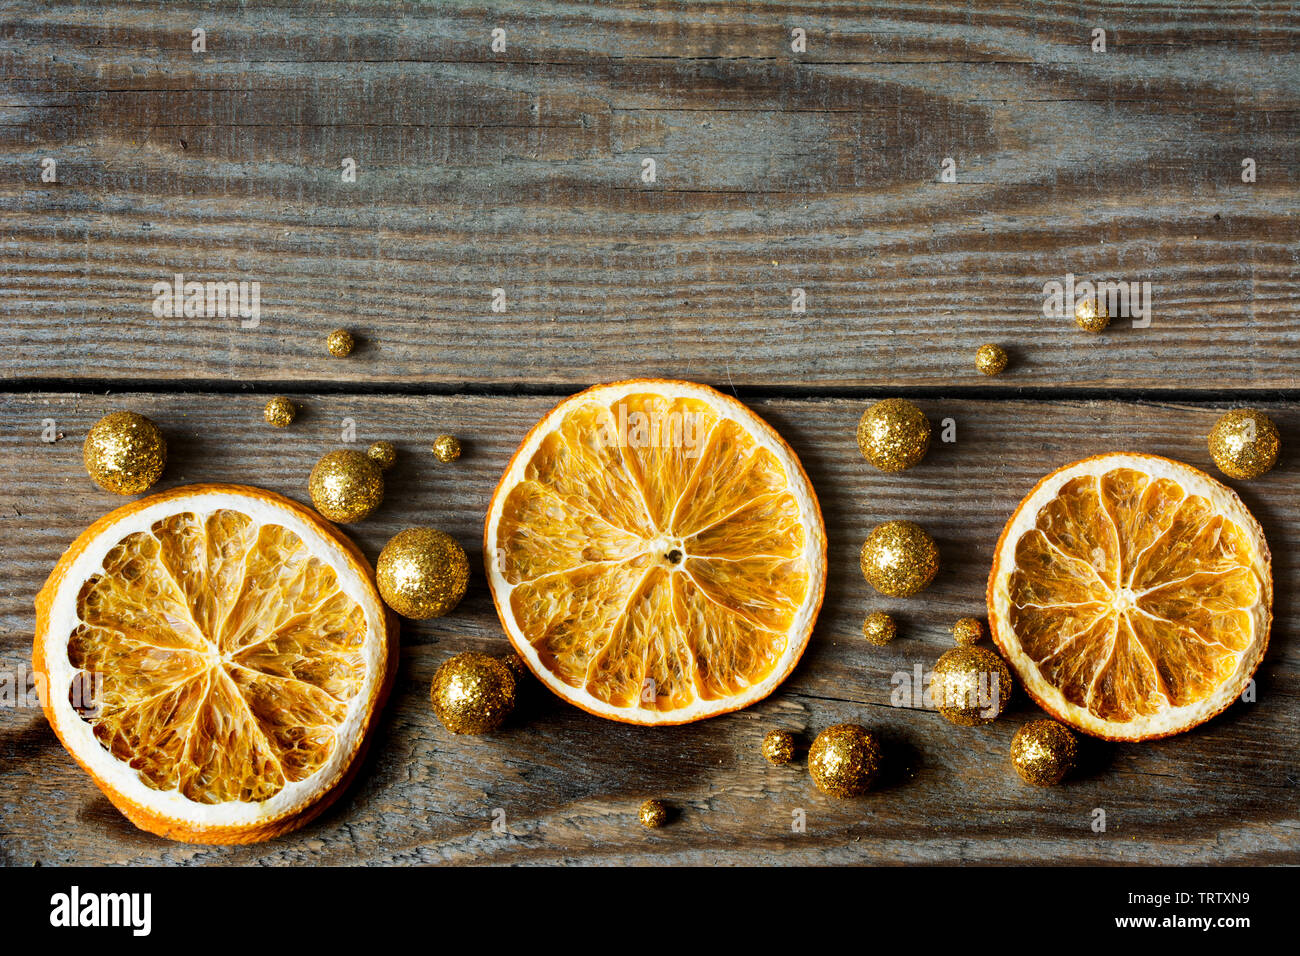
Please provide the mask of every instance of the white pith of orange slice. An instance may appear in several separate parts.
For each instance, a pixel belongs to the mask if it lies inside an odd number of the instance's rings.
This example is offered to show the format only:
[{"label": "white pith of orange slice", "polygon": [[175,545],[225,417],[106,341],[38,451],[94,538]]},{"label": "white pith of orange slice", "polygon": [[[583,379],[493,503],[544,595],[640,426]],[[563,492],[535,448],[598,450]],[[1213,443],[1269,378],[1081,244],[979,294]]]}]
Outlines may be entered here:
[{"label": "white pith of orange slice", "polygon": [[[242,843],[266,839],[300,826],[326,808],[354,773],[374,718],[395,673],[397,626],[378,596],[370,566],[354,545],[314,512],[274,493],[236,485],[191,485],[135,501],[97,520],[68,548],[38,596],[33,666],[43,681],[42,706],[59,739],[110,800],[140,828],[174,839],[204,843]],[[98,684],[97,711],[83,716],[73,704],[74,690]]]},{"label": "white pith of orange slice", "polygon": [[638,380],[597,386],[561,402],[529,432],[505,471],[492,499],[485,525],[485,566],[502,627],[529,668],[556,694],[590,713],[624,722],[654,725],[683,723],[742,708],[768,695],[793,670],[809,639],[825,589],[826,535],[815,493],[795,454],[776,432],[743,404],[704,385],[667,380]]},{"label": "white pith of orange slice", "polygon": [[987,592],[990,632],[1032,698],[1052,716],[1086,733],[1111,740],[1147,740],[1179,733],[1201,724],[1230,705],[1244,690],[1266,650],[1271,620],[1272,581],[1269,550],[1259,524],[1233,491],[1191,466],[1152,455],[1115,453],[1078,461],[1046,476],[1018,506],[998,541]]}]

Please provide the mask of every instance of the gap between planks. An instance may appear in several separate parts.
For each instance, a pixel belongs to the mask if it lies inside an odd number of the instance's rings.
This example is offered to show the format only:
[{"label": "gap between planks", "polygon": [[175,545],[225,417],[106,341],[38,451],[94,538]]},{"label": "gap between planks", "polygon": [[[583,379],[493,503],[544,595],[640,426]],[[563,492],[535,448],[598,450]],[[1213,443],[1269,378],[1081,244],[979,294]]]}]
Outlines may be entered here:
[{"label": "gap between planks", "polygon": [[[1230,388],[1108,388],[1103,386],[1047,387],[1021,385],[901,386],[740,385],[689,378],[745,400],[870,400],[875,398],[906,397],[927,400],[977,401],[1030,401],[1048,403],[1099,401],[1138,404],[1241,404],[1246,401],[1300,403],[1300,388],[1245,386]],[[546,382],[493,383],[489,382],[382,382],[371,384],[357,381],[303,380],[186,381],[134,380],[119,383],[97,378],[20,377],[0,382],[0,395],[62,394],[144,394],[155,395],[198,394],[316,394],[336,396],[351,395],[367,397],[512,397],[525,396],[562,398],[607,382],[564,383]],[[648,373],[638,378],[684,380],[673,375]]]}]

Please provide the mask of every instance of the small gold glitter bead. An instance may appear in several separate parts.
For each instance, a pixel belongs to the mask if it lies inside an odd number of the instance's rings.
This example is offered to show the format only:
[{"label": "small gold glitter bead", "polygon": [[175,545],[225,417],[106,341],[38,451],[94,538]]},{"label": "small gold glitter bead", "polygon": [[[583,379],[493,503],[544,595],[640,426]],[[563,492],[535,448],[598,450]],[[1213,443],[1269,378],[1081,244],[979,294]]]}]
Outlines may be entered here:
[{"label": "small gold glitter bead", "polygon": [[1110,317],[1106,300],[1094,296],[1081,299],[1076,304],[1074,317],[1076,325],[1081,329],[1090,333],[1099,333],[1106,329],[1110,321]]},{"label": "small gold glitter bead", "polygon": [[767,733],[763,740],[761,749],[763,757],[772,765],[786,765],[794,760],[796,749],[796,740],[793,733],[784,729],[776,729]]},{"label": "small gold glitter bead", "polygon": [[376,576],[380,592],[385,602],[400,615],[412,619],[425,619],[442,616],[454,609],[466,592],[469,576],[468,559],[461,545],[450,535],[434,528],[418,527],[405,530],[394,536],[382,549],[376,567]]},{"label": "small gold glitter bead", "polygon": [[847,723],[832,726],[819,733],[809,750],[808,761],[809,772],[819,790],[831,796],[845,798],[857,796],[868,791],[878,774],[882,760],[882,752],[878,738],[861,726]]},{"label": "small gold glitter bead", "polygon": [[869,535],[862,547],[860,565],[865,578],[880,593],[895,597],[906,597],[920,592],[932,582],[939,568],[939,555],[937,547],[931,536],[915,523],[908,521],[890,521],[877,526]]},{"label": "small gold glitter bead", "polygon": [[665,803],[658,799],[649,799],[642,804],[639,810],[639,818],[642,826],[650,829],[662,827],[669,819],[669,810]]},{"label": "small gold glitter bead", "polygon": [[355,347],[355,339],[351,332],[344,329],[338,329],[330,333],[327,340],[327,347],[330,354],[336,357],[347,357],[352,353]]},{"label": "small gold glitter bead", "polygon": [[994,344],[984,344],[979,347],[976,354],[975,363],[977,370],[982,374],[988,376],[998,375],[1006,369],[1008,362],[1008,354],[1001,346]]},{"label": "small gold glitter bead", "polygon": [[877,611],[868,615],[863,622],[862,631],[865,639],[873,645],[882,646],[886,645],[893,641],[897,634],[897,626],[895,621],[888,613]]},{"label": "small gold glitter bead", "polygon": [[1211,456],[1222,473],[1231,478],[1245,480],[1256,478],[1269,471],[1276,463],[1280,449],[1280,437],[1278,429],[1270,417],[1261,411],[1250,408],[1231,410],[1220,417],[1209,434],[1208,445]]},{"label": "small gold glitter bead", "polygon": [[942,716],[952,723],[961,726],[972,726],[989,723],[1004,711],[1011,697],[1013,685],[1010,670],[999,655],[983,646],[954,647],[940,657],[933,671],[931,683],[932,700]]},{"label": "small gold glitter bead", "polygon": [[397,455],[395,446],[391,442],[383,440],[372,443],[367,449],[366,455],[384,471],[388,470],[394,465]]},{"label": "small gold glitter bead", "polygon": [[1076,767],[1078,748],[1075,736],[1070,730],[1053,720],[1042,719],[1025,723],[1014,735],[1010,750],[1011,761],[1019,776],[1027,783],[1038,786],[1055,786]]},{"label": "small gold glitter bead", "polygon": [[283,428],[292,424],[296,417],[297,410],[292,401],[285,397],[280,396],[271,398],[264,407],[264,418],[267,423],[278,428]]},{"label": "small gold glitter bead", "polygon": [[972,617],[965,617],[958,620],[954,625],[952,631],[955,642],[960,646],[969,646],[979,643],[984,637],[984,628],[982,623],[979,619]]},{"label": "small gold glitter bead", "polygon": [[158,481],[166,468],[167,446],[161,431],[153,421],[137,413],[121,411],[107,414],[90,428],[83,446],[83,462],[89,476],[104,490],[123,495],[134,495],[145,491]]},{"label": "small gold glitter bead", "polygon": [[461,442],[453,435],[440,435],[435,440],[432,446],[432,452],[439,461],[447,463],[457,460],[461,454]]},{"label": "small gold glitter bead", "polygon": [[465,652],[454,656],[443,663],[436,673],[431,686],[432,709],[449,732],[456,734],[477,735],[487,733],[499,727],[515,708],[517,701],[517,684],[514,676],[508,667],[495,657],[483,653]]},{"label": "small gold glitter bead", "polygon": [[382,473],[378,465],[361,452],[353,450],[338,450],[327,454],[321,458],[311,472],[309,480],[309,493],[316,510],[329,520],[340,523],[348,523],[361,520],[370,515],[383,501],[384,487]]},{"label": "small gold glitter bead", "polygon": [[913,403],[904,399],[887,399],[872,405],[862,416],[857,427],[857,440],[863,456],[880,471],[888,473],[900,472],[919,463],[927,453],[930,443],[931,427],[923,412]]}]

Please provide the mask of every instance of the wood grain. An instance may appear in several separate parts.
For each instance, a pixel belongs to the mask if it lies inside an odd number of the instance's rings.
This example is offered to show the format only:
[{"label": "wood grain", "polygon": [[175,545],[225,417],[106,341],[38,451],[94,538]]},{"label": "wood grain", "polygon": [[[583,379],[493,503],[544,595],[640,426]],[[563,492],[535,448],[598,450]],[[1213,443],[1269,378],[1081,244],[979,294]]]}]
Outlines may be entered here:
[{"label": "wood grain", "polygon": [[[1300,27],[1289,4],[942,4],[712,3],[670,3],[331,4],[325,17],[285,2],[219,7],[164,3],[23,3],[0,12],[0,355],[0,375],[15,388],[91,388],[104,379],[146,385],[445,390],[461,386],[566,387],[643,373],[812,390],[971,386],[973,348],[994,340],[1017,348],[1014,386],[1041,390],[1063,387],[1295,389],[1300,342],[1296,301]],[[1098,340],[1042,315],[1043,284],[1067,275],[1153,282],[1153,326],[1138,330],[1121,321]],[[262,283],[262,324],[247,330],[231,319],[153,318],[151,285],[176,274]],[[366,342],[355,362],[331,362],[322,341],[334,326],[353,327]],[[507,50],[495,55],[487,44],[493,26],[507,29]],[[208,30],[207,53],[190,53],[190,29]],[[790,52],[790,29],[808,30],[808,52]],[[341,158],[358,160],[358,182],[341,183]],[[1108,53],[1088,49],[1093,27],[1107,29]],[[40,182],[40,161],[57,159],[58,183]],[[642,158],[659,164],[654,185],[638,180]],[[957,183],[938,182],[943,158],[956,160]],[[1240,181],[1244,156],[1259,164],[1256,184]],[[808,312],[791,314],[794,287],[807,290]],[[490,311],[491,289],[506,289],[507,312]]]},{"label": "wood grain", "polygon": [[[1289,447],[1275,472],[1237,488],[1264,526],[1275,557],[1276,621],[1254,704],[1239,704],[1197,731],[1146,746],[1088,744],[1083,774],[1064,787],[1042,791],[1021,785],[1005,759],[1012,732],[1036,710],[1020,697],[1009,715],[982,730],[954,729],[932,712],[890,706],[891,675],[928,667],[951,642],[947,629],[958,616],[979,612],[995,534],[1039,476],[1075,458],[1120,448],[1163,454],[1209,468],[1203,437],[1217,409],[1192,404],[934,399],[921,403],[931,420],[954,419],[958,441],[935,446],[922,466],[898,476],[881,476],[862,461],[852,437],[862,401],[783,398],[752,403],[800,453],[820,497],[831,537],[828,597],[809,649],[792,677],[767,701],[743,712],[680,728],[635,729],[585,715],[533,683],[519,715],[501,732],[484,738],[453,738],[433,718],[426,695],[435,668],[456,650],[503,650],[506,644],[478,570],[464,604],[449,618],[404,625],[397,687],[359,782],[325,818],[296,835],[255,847],[215,849],[174,844],[137,831],[109,805],[58,744],[38,709],[0,708],[0,858],[7,863],[430,863],[437,862],[924,863],[929,862],[1300,863],[1295,740],[1300,731],[1298,565],[1289,543],[1300,535],[1296,454]],[[173,457],[162,486],[210,479],[253,483],[303,499],[307,474],[319,454],[338,446],[343,419],[355,420],[358,442],[389,438],[402,452],[381,511],[352,530],[372,559],[389,535],[414,523],[435,524],[462,539],[478,569],[482,518],[495,481],[517,443],[554,400],[544,396],[374,396],[295,394],[305,411],[291,430],[272,430],[259,420],[265,396],[131,393],[103,397],[48,393],[0,397],[0,668],[11,674],[27,666],[33,627],[32,597],[62,550],[86,524],[121,501],[94,488],[81,470],[80,445],[88,426],[109,409],[130,408],[154,417],[167,434]],[[865,723],[886,737],[888,767],[884,787],[859,801],[836,801],[816,793],[801,765],[771,769],[757,752],[763,733],[780,725],[805,737],[845,719]],[[938,538],[944,566],[935,584],[918,599],[890,601],[875,598],[856,570],[858,549],[871,525],[898,516],[918,520]],[[887,648],[871,648],[860,637],[861,618],[876,606],[899,614],[902,636]],[[672,825],[650,834],[636,824],[635,809],[649,795],[667,798],[680,813]],[[467,452],[456,465],[438,465],[427,452],[428,437],[445,429],[464,438]],[[1289,436],[1300,428],[1300,409],[1293,402],[1264,405]],[[39,440],[46,418],[65,436],[51,445]],[[1095,807],[1106,810],[1106,833],[1090,830]],[[790,832],[795,809],[807,814],[807,833]],[[496,808],[504,809],[508,836],[490,828]]]}]

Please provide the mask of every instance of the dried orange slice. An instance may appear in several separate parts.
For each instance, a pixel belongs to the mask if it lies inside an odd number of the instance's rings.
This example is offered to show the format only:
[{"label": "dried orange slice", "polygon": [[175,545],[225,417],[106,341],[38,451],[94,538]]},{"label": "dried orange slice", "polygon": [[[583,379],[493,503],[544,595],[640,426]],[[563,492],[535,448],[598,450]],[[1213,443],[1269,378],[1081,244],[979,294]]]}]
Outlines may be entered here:
[{"label": "dried orange slice", "polygon": [[825,590],[826,534],[814,492],[795,454],[776,432],[743,404],[704,385],[662,380],[639,380],[598,386],[562,401],[524,439],[495,491],[485,523],[485,564],[497,610],[510,640],[535,674],[558,695],[591,713],[633,724],[679,724],[738,709],[766,696],[791,672],[807,644]]},{"label": "dried orange slice", "polygon": [[63,556],[38,596],[33,665],[41,680],[43,709],[59,739],[114,804],[141,829],[191,843],[243,843],[266,839],[300,826],[325,809],[355,771],[377,709],[392,682],[397,627],[377,595],[371,568],[356,547],[311,510],[273,493],[234,485],[192,485],[142,499],[108,514],[89,527]]},{"label": "dried orange slice", "polygon": [[1155,456],[1115,453],[1079,461],[1045,477],[1015,510],[998,543],[986,594],[992,635],[1030,695],[1050,714],[1086,733],[1113,740],[1151,740],[1191,729],[1223,710],[1245,689],[1266,649],[1271,619],[1272,587],[1269,552],[1261,527],[1233,491],[1193,467]]}]

